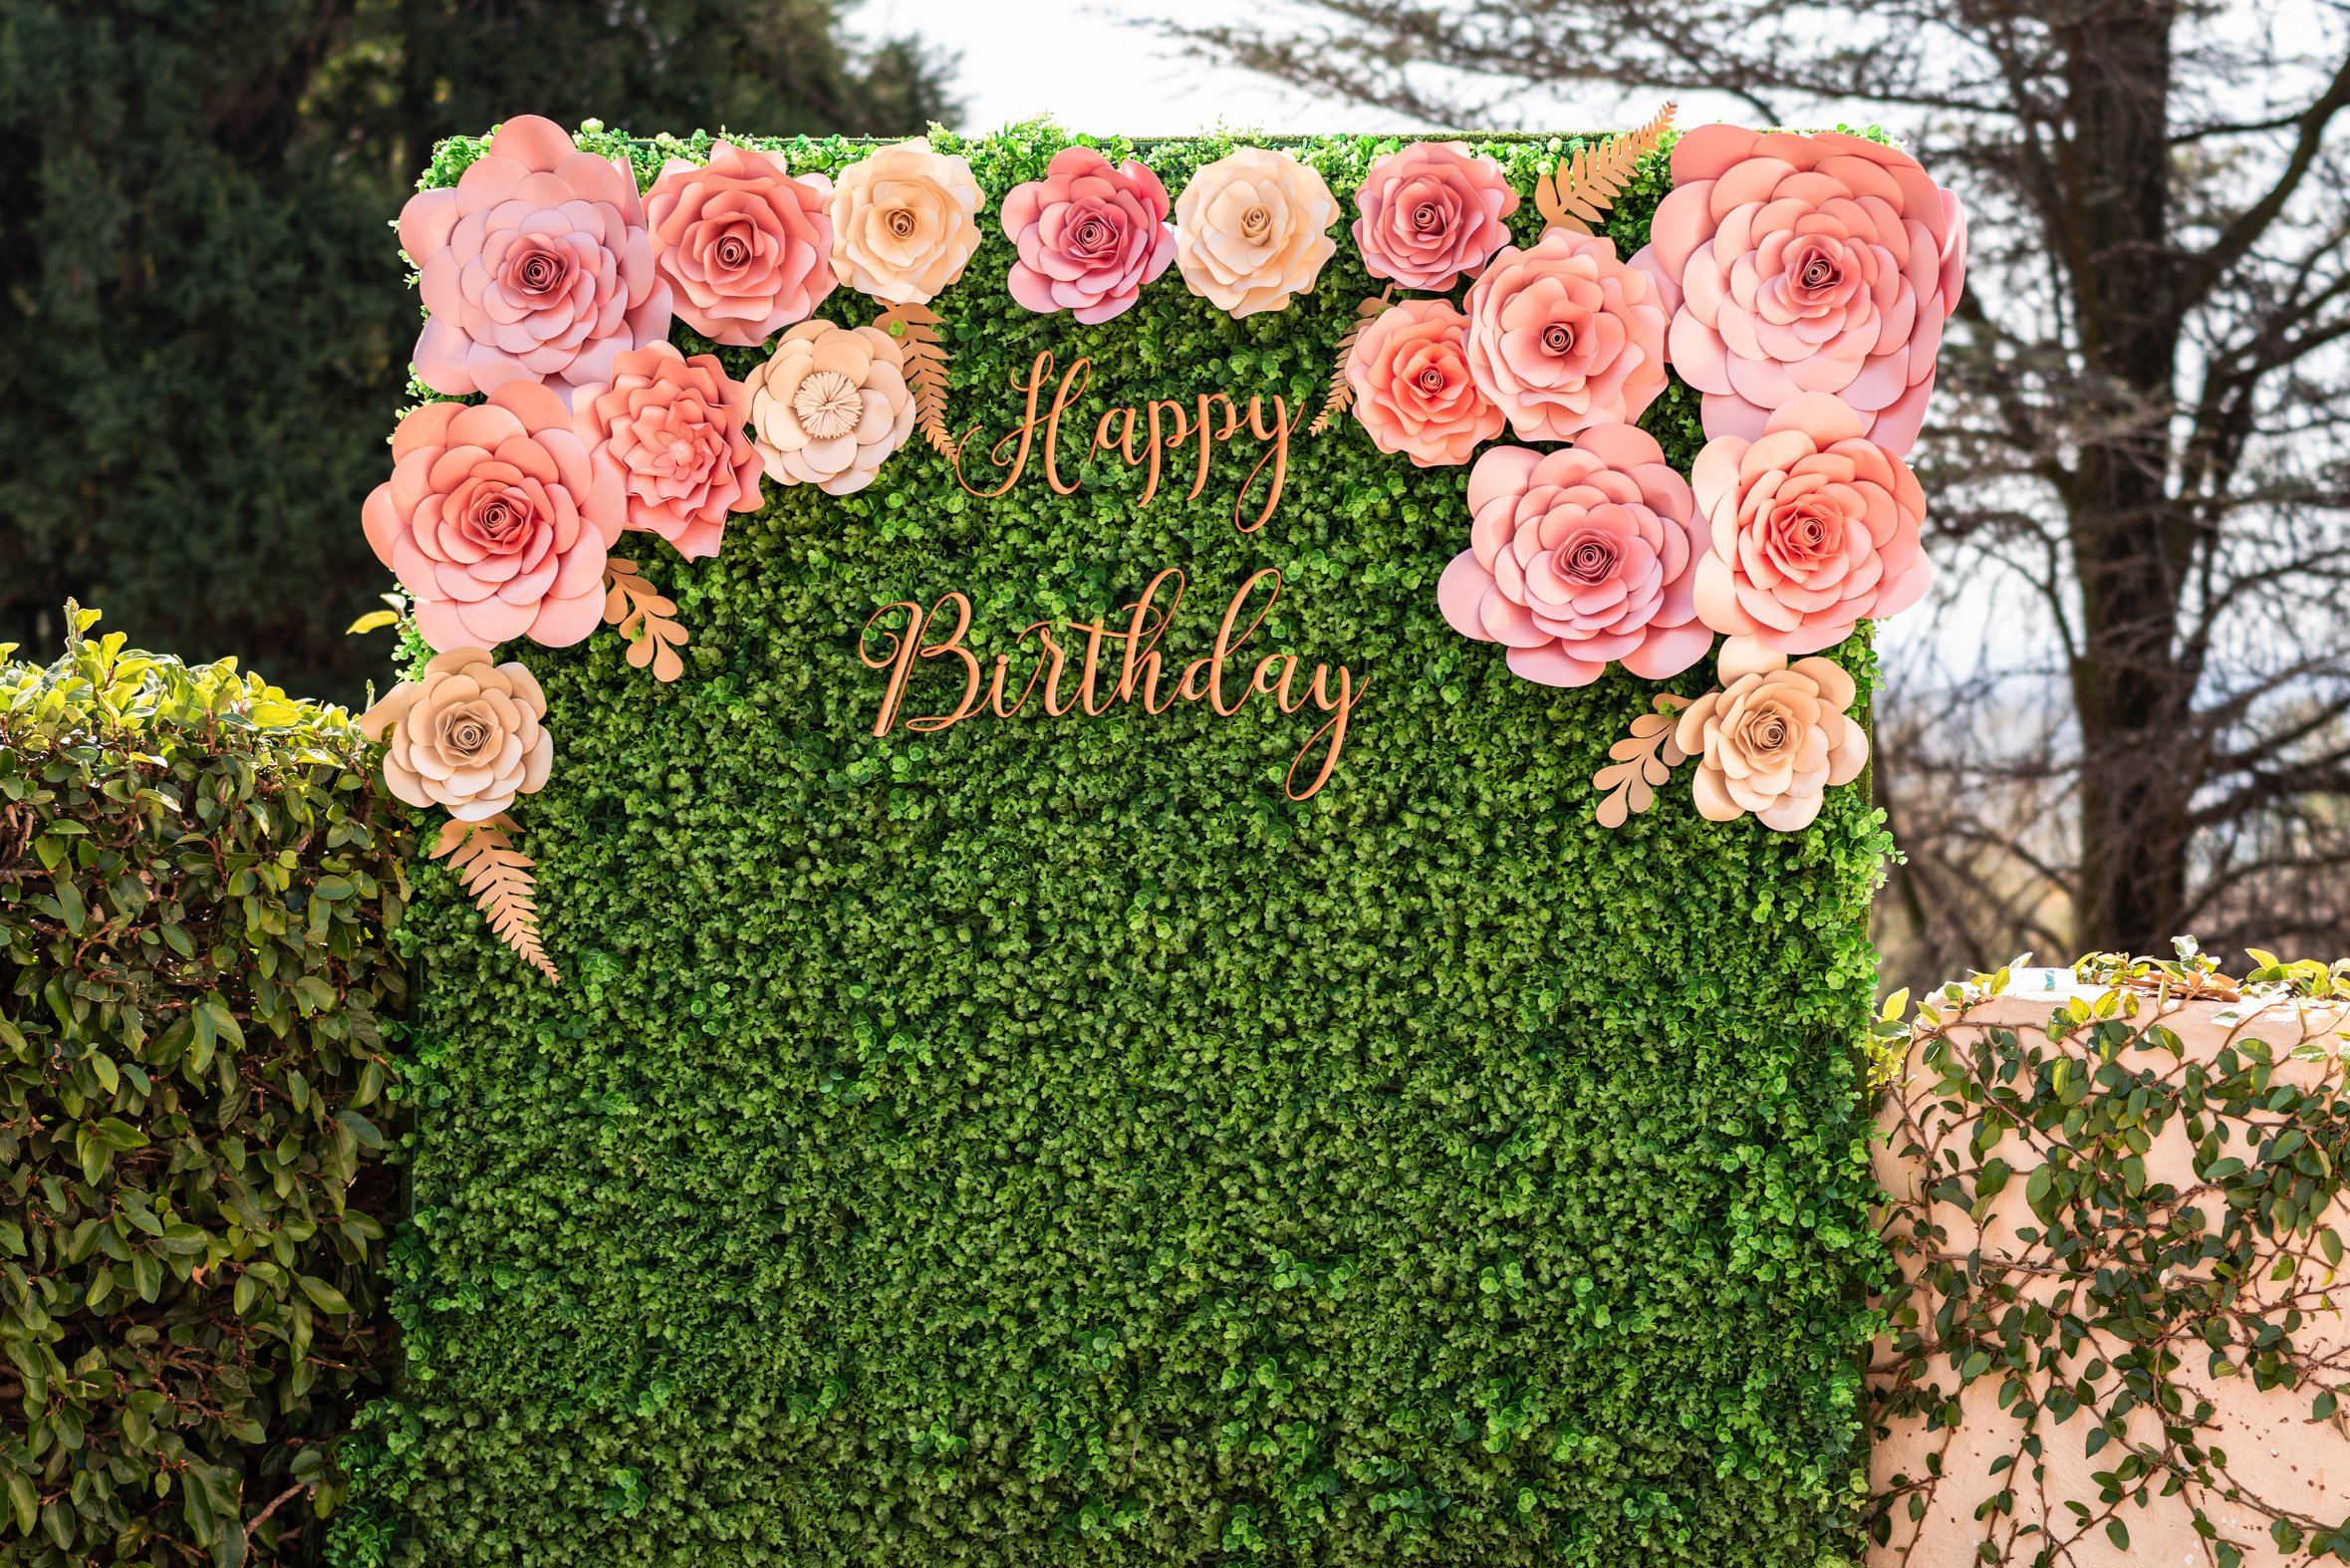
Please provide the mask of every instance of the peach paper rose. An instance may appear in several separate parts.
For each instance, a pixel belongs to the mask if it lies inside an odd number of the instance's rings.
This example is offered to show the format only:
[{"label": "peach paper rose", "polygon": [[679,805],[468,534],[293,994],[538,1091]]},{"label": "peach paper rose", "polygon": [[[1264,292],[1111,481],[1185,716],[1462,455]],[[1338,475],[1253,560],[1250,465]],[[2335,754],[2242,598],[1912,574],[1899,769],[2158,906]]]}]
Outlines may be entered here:
[{"label": "peach paper rose", "polygon": [[490,647],[523,635],[552,648],[583,641],[601,621],[604,561],[626,522],[627,505],[617,468],[599,474],[560,397],[534,382],[507,382],[494,389],[482,405],[430,402],[404,415],[392,438],[393,472],[363,505],[363,520],[370,543],[412,597],[418,634],[437,651]]},{"label": "peach paper rose", "polygon": [[925,303],[957,280],[980,240],[975,218],[982,195],[966,159],[933,152],[926,138],[916,138],[880,149],[839,174],[830,203],[833,267],[839,279],[871,297],[898,304]]},{"label": "peach paper rose", "polygon": [[685,357],[667,342],[618,356],[613,385],[581,389],[574,424],[577,435],[590,446],[598,485],[617,481],[627,497],[628,526],[661,535],[687,560],[717,554],[727,513],[757,510],[761,458],[742,428],[752,415],[750,387],[730,381],[715,355]]},{"label": "peach paper rose", "polygon": [[1857,693],[1852,676],[1827,658],[1805,657],[1788,667],[1785,657],[1739,639],[1724,648],[1720,668],[1724,688],[1703,694],[1681,712],[1674,739],[1681,749],[1697,759],[1692,792],[1701,817],[1726,822],[1748,813],[1775,831],[1796,831],[1813,823],[1822,808],[1824,787],[1846,784],[1860,775],[1870,755],[1866,730],[1846,715]]},{"label": "peach paper rose", "polygon": [[1096,324],[1112,319],[1135,305],[1142,286],[1160,277],[1174,261],[1176,236],[1167,220],[1171,203],[1159,176],[1136,159],[1115,166],[1093,147],[1073,146],[1054,154],[1045,179],[1021,184],[1005,196],[999,211],[1000,224],[1020,253],[1007,278],[1008,291],[1020,305],[1043,314],[1069,309],[1079,323]]},{"label": "peach paper rose", "polygon": [[1413,289],[1444,293],[1462,276],[1475,277],[1498,248],[1509,241],[1506,220],[1521,203],[1495,159],[1470,153],[1467,143],[1420,141],[1374,160],[1354,198],[1359,212],[1351,230],[1370,274]]},{"label": "peach paper rose", "polygon": [[1475,445],[1499,433],[1503,417],[1484,397],[1471,380],[1465,354],[1466,319],[1444,299],[1404,301],[1383,311],[1362,332],[1345,367],[1357,417],[1382,451],[1406,453],[1420,467],[1465,463]]},{"label": "peach paper rose", "polygon": [[1565,440],[1591,424],[1635,422],[1666,386],[1665,351],[1671,310],[1655,277],[1617,259],[1612,240],[1553,228],[1530,249],[1504,248],[1466,295],[1470,365],[1481,390],[1502,410],[1520,440]]},{"label": "peach paper rose", "polygon": [[747,378],[755,442],[769,476],[784,484],[814,483],[833,496],[853,493],[870,485],[882,461],[909,438],[917,414],[904,376],[903,354],[897,341],[876,328],[843,329],[825,321],[810,321],[788,330],[769,359]]},{"label": "peach paper rose", "polygon": [[1913,446],[1922,422],[1945,321],[1955,309],[1964,278],[1966,226],[1958,198],[1935,184],[1913,157],[1892,147],[1841,132],[1765,133],[1714,124],[1684,134],[1671,154],[1675,187],[1655,213],[1647,255],[1681,292],[1670,342],[1672,362],[1682,378],[1702,392],[1705,434],[1758,437],[1770,411],[1807,392],[1836,393],[1862,414],[1864,433],[1898,456]]},{"label": "peach paper rose", "polygon": [[1176,202],[1177,265],[1190,290],[1236,318],[1285,308],[1295,294],[1311,292],[1321,269],[1337,248],[1325,231],[1338,214],[1337,204],[1321,174],[1284,150],[1246,147],[1197,169]]},{"label": "peach paper rose", "polygon": [[547,781],[552,761],[552,739],[541,726],[548,705],[536,678],[519,662],[498,663],[483,649],[467,648],[438,653],[415,681],[401,682],[359,719],[359,727],[370,740],[390,739],[384,765],[387,786],[395,797],[415,807],[443,806],[458,821],[481,822],[510,808],[518,794],[536,792]]},{"label": "peach paper rose", "polygon": [[1751,636],[1787,655],[1814,653],[1845,641],[1860,620],[1888,618],[1920,600],[1932,579],[1919,536],[1926,505],[1921,486],[1903,460],[1862,435],[1863,417],[1827,392],[1793,398],[1768,417],[1760,440],[1727,435],[1708,441],[1693,463],[1692,484],[1709,528],[1709,544],[1696,571],[1696,608],[1707,626],[1731,636]]},{"label": "peach paper rose", "polygon": [[1692,596],[1693,567],[1703,541],[1691,492],[1653,437],[1631,424],[1603,424],[1580,431],[1575,446],[1542,453],[1521,447],[1494,447],[1479,458],[1470,475],[1471,547],[1452,560],[1436,587],[1439,607],[1447,622],[1464,637],[1507,644],[1509,668],[1529,680],[1552,686],[1581,686],[1596,679],[1611,659],[1643,678],[1664,679],[1697,663],[1711,646],[1711,633],[1697,622]]},{"label": "peach paper rose", "polygon": [[706,166],[671,157],[647,195],[646,208],[659,274],[673,287],[675,313],[701,335],[728,346],[759,346],[778,330],[806,318],[837,284],[832,269],[831,181],[821,173],[791,176],[780,154],[737,146],[722,139],[714,143]]},{"label": "peach paper rose", "polygon": [[487,392],[514,381],[550,384],[568,400],[572,386],[609,379],[614,355],[665,339],[671,319],[671,290],[659,275],[633,173],[625,163],[578,150],[567,133],[543,117],[523,116],[506,122],[454,187],[420,192],[404,203],[398,223],[399,245],[420,270],[420,295],[430,314],[412,354],[418,380],[445,395]]}]

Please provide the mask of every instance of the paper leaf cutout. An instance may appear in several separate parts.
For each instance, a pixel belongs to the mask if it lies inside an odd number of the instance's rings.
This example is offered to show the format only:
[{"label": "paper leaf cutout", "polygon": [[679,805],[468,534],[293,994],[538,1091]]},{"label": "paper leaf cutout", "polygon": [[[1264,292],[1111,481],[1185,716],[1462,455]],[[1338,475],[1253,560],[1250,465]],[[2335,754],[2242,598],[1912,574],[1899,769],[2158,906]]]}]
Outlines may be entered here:
[{"label": "paper leaf cutout", "polygon": [[553,983],[560,986],[560,976],[541,946],[530,858],[513,849],[508,835],[520,830],[502,813],[476,824],[451,819],[443,825],[432,859],[448,859],[466,891],[472,895],[496,935]]},{"label": "paper leaf cutout", "polygon": [[891,304],[873,324],[900,342],[905,360],[906,378],[914,394],[917,420],[929,445],[951,461],[956,454],[956,443],[946,428],[945,411],[948,389],[948,361],[944,343],[937,330],[941,319],[926,305],[916,303]]},{"label": "paper leaf cutout", "polygon": [[1601,768],[1592,779],[1596,789],[1606,792],[1594,815],[1601,826],[1611,829],[1621,828],[1632,814],[1647,812],[1654,803],[1655,789],[1668,781],[1673,769],[1689,758],[1676,740],[1673,713],[1688,705],[1692,699],[1661,693],[1652,700],[1655,711],[1633,719],[1630,736],[1613,744],[1608,753],[1615,763]]},{"label": "paper leaf cutout", "polygon": [[1603,137],[1596,145],[1587,142],[1536,181],[1536,202],[1548,229],[1563,229],[1590,235],[1634,174],[1641,159],[1658,145],[1672,126],[1676,106],[1669,101],[1649,123],[1633,131]]},{"label": "paper leaf cutout", "polygon": [[1361,301],[1357,308],[1357,317],[1337,344],[1329,393],[1323,408],[1308,428],[1308,435],[1320,435],[1351,406],[1355,394],[1347,374],[1352,353],[1362,333],[1385,309],[1393,295],[1392,283],[1381,295]]},{"label": "paper leaf cutout", "polygon": [[603,615],[606,623],[618,627],[622,636],[630,642],[627,657],[632,666],[643,668],[650,662],[656,679],[666,683],[680,678],[684,667],[674,650],[690,641],[682,625],[672,619],[676,606],[640,575],[637,565],[631,560],[612,558],[607,561],[605,577],[607,592]]}]

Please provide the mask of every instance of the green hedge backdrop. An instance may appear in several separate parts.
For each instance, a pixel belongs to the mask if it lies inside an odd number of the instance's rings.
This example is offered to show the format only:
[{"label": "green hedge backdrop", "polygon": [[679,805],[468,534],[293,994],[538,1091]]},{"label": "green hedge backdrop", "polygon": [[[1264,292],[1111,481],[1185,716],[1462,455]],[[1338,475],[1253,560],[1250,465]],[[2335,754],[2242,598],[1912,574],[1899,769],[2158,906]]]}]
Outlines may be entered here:
[{"label": "green hedge backdrop", "polygon": [[[1199,496],[1136,507],[1142,474],[1097,458],[1063,499],[1032,473],[999,501],[969,498],[917,437],[854,498],[773,485],[714,560],[687,566],[648,537],[635,552],[692,630],[683,682],[660,688],[608,633],[570,651],[520,650],[550,695],[554,780],[520,806],[560,992],[499,947],[441,868],[424,868],[406,935],[421,962],[412,1229],[394,1251],[407,1358],[403,1393],[369,1412],[336,1548],[343,1563],[979,1564],[1824,1564],[1847,1552],[1864,1485],[1857,1392],[1872,1269],[1858,1064],[1875,978],[1864,918],[1885,843],[1862,781],[1799,835],[1698,819],[1681,778],[1623,832],[1595,826],[1590,776],[1655,688],[1617,674],[1575,693],[1530,685],[1439,618],[1435,581],[1467,537],[1466,468],[1421,470],[1376,451],[1353,420],[1294,443],[1280,512],[1253,537],[1234,532],[1230,498],[1256,453],[1243,433]],[[1231,590],[1266,565],[1288,583],[1255,648],[1346,665],[1366,684],[1336,776],[1312,801],[1284,800],[1281,775],[1318,716],[1271,713],[977,718],[936,736],[870,734],[885,678],[858,660],[859,628],[889,602],[970,593],[982,660],[1035,618],[1111,611],[1169,565],[1192,580],[1169,654],[1203,654]],[[954,360],[953,427],[1009,428],[1035,351],[1095,361],[1079,436],[1108,404],[1229,389],[1316,404],[1368,279],[1346,236],[1315,291],[1284,312],[1231,321],[1167,274],[1129,315],[1092,329],[1014,305],[992,206],[1069,138],[1026,128],[936,145],[969,157],[989,198],[985,245],[938,306]],[[1325,174],[1343,204],[1389,138],[1282,139]],[[1694,396],[1677,383],[1645,421],[1684,469],[1697,444]],[[1142,144],[1172,193],[1232,140]],[[1524,192],[1571,138],[1485,140]],[[1629,255],[1668,178],[1656,156],[1611,225]],[[681,141],[590,136],[651,176]],[[792,139],[792,167],[838,170],[866,144]],[[446,143],[426,181],[450,183],[480,143]],[[951,702],[948,673],[929,665],[911,712]],[[876,306],[842,289],[819,314],[861,323]],[[1865,640],[1837,653],[1869,684]]]}]

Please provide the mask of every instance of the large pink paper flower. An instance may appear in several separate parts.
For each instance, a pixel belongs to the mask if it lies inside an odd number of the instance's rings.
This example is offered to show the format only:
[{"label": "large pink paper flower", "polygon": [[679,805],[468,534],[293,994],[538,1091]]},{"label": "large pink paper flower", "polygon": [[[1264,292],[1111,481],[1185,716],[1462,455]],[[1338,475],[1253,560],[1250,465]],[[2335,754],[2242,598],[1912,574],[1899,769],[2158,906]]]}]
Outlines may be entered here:
[{"label": "large pink paper flower", "polygon": [[420,293],[430,315],[412,353],[417,376],[427,387],[449,395],[485,392],[515,380],[552,385],[567,398],[570,387],[609,379],[613,355],[665,339],[671,318],[671,292],[658,273],[633,174],[623,162],[580,151],[559,126],[538,116],[508,120],[454,187],[420,192],[404,203],[398,225],[399,244],[421,272]]},{"label": "large pink paper flower", "polygon": [[371,544],[412,597],[418,634],[437,651],[494,646],[523,635],[551,647],[583,641],[601,621],[604,563],[626,520],[627,506],[617,467],[597,474],[587,445],[574,433],[572,417],[554,392],[534,382],[509,381],[492,390],[485,404],[427,403],[404,416],[392,437],[393,473],[363,505],[363,522]]},{"label": "large pink paper flower", "polygon": [[1671,306],[1654,276],[1617,258],[1612,240],[1553,228],[1530,249],[1504,248],[1467,293],[1470,367],[1486,396],[1505,414],[1521,440],[1564,440],[1590,425],[1635,422],[1666,386],[1665,353]]},{"label": "large pink paper flower", "polygon": [[836,285],[830,261],[833,233],[828,208],[833,186],[824,174],[790,175],[780,154],[737,146],[722,139],[714,143],[706,166],[671,157],[645,199],[659,274],[673,286],[675,313],[702,335],[722,344],[757,347],[778,330],[807,318]]},{"label": "large pink paper flower", "polygon": [[1760,436],[1768,413],[1806,392],[1835,392],[1862,414],[1866,434],[1896,454],[1908,451],[1921,427],[1945,321],[1955,308],[1963,282],[1966,228],[1958,198],[1936,184],[1913,158],[1895,148],[1844,133],[1763,133],[1715,124],[1683,135],[1671,154],[1675,187],[1655,213],[1647,255],[1682,293],[1671,336],[1671,358],[1681,377],[1702,393],[1706,434]]},{"label": "large pink paper flower", "polygon": [[1864,418],[1835,395],[1814,392],[1796,397],[1769,415],[1759,440],[1728,434],[1707,442],[1693,464],[1692,485],[1709,528],[1709,544],[1695,577],[1697,614],[1709,628],[1735,636],[1751,636],[1778,653],[1804,655],[1848,639],[1861,619],[1890,617],[1920,600],[1931,582],[1931,569],[1919,537],[1926,504],[1921,486],[1903,460],[1863,435]]},{"label": "large pink paper flower", "polygon": [[1475,445],[1499,433],[1503,417],[1478,391],[1470,375],[1465,354],[1466,319],[1444,299],[1405,301],[1386,309],[1363,330],[1347,362],[1346,375],[1355,394],[1355,414],[1381,450],[1407,454],[1419,467],[1465,463]]},{"label": "large pink paper flower", "polygon": [[1711,646],[1711,633],[1697,622],[1691,579],[1703,539],[1690,487],[1666,461],[1657,440],[1629,424],[1602,424],[1581,431],[1574,447],[1544,452],[1506,445],[1483,453],[1470,475],[1471,547],[1452,560],[1438,581],[1438,607],[1452,628],[1468,638],[1507,644],[1509,668],[1529,680],[1556,686],[1588,685],[1612,659],[1642,678],[1664,679],[1697,663]]},{"label": "large pink paper flower", "polygon": [[730,380],[715,355],[686,357],[666,342],[617,357],[613,385],[581,390],[574,430],[590,447],[599,487],[617,478],[627,498],[628,526],[661,535],[687,560],[717,554],[727,513],[756,510],[760,503],[760,457],[744,429],[751,412],[751,390]]},{"label": "large pink paper flower", "polygon": [[1158,175],[1135,159],[1115,166],[1093,147],[1073,146],[1056,153],[1043,180],[1022,183],[1005,196],[999,211],[1000,224],[1020,253],[1008,272],[1008,291],[1020,305],[1046,315],[1068,308],[1080,323],[1099,324],[1122,314],[1138,300],[1141,287],[1162,275],[1175,258],[1175,233],[1167,219],[1172,203]]},{"label": "large pink paper flower", "polygon": [[1351,229],[1369,272],[1410,289],[1446,292],[1463,276],[1474,277],[1509,236],[1506,221],[1521,202],[1495,159],[1471,153],[1466,143],[1420,141],[1374,160],[1354,198],[1360,214]]}]

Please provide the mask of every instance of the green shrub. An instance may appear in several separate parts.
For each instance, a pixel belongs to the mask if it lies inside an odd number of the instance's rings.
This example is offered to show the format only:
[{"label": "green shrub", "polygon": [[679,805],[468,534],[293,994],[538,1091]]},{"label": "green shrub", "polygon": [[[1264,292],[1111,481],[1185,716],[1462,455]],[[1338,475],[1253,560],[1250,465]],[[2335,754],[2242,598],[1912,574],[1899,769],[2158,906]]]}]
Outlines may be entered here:
[{"label": "green shrub", "polygon": [[[363,743],[342,710],[298,702],[227,662],[196,667],[75,636],[64,659],[46,668],[0,660],[0,1333],[10,1364],[0,1436],[0,1563],[310,1561],[341,1487],[328,1447],[384,1362],[381,1274],[393,1185],[384,1166],[389,1065],[377,1013],[404,996],[403,966],[383,935],[399,915],[408,835],[369,784]],[[68,609],[78,633],[97,617]]]}]

